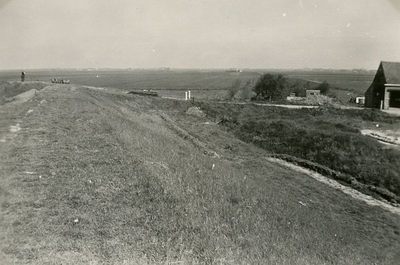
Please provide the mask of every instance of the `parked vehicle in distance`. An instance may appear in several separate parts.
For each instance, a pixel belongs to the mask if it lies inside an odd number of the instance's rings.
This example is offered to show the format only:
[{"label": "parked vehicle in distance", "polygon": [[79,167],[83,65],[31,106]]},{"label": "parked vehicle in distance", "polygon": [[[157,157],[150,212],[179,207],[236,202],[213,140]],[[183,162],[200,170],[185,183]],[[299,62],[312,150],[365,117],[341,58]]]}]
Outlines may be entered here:
[{"label": "parked vehicle in distance", "polygon": [[66,79],[56,79],[54,78],[50,80],[52,81],[50,82],[54,83],[69,84],[70,84],[70,80]]}]

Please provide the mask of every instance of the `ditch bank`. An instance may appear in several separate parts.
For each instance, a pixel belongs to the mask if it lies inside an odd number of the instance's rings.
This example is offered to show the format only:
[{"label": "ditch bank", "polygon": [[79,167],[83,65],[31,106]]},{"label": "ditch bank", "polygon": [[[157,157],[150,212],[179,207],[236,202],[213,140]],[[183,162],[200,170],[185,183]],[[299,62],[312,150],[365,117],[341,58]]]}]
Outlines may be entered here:
[{"label": "ditch bank", "polygon": [[[295,170],[306,174],[322,182],[326,183],[351,195],[356,198],[361,199],[372,205],[382,205],[391,209],[391,211],[400,214],[400,197],[393,193],[383,188],[361,183],[351,176],[331,169],[329,168],[313,162],[288,155],[282,154],[275,154],[266,157],[267,160],[288,166]],[[372,200],[373,204],[370,203]]]}]

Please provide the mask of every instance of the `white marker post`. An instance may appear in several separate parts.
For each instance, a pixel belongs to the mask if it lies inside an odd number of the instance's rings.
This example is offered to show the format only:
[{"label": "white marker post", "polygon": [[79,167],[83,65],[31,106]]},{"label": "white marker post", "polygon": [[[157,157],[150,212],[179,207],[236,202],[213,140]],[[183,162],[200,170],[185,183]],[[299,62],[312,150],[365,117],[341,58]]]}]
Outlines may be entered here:
[{"label": "white marker post", "polygon": [[191,97],[191,93],[192,92],[188,91],[188,99],[192,98]]},{"label": "white marker post", "polygon": [[188,100],[188,94],[189,93],[185,92],[185,100]]}]

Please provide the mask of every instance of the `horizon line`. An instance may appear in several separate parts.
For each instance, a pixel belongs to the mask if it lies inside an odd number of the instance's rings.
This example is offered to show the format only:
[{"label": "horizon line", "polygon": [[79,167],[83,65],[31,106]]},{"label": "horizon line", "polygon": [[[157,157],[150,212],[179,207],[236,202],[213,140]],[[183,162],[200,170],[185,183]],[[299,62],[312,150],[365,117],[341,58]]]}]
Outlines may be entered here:
[{"label": "horizon line", "polygon": [[333,71],[331,70],[339,71],[343,70],[348,71],[354,70],[369,71],[375,71],[378,67],[374,69],[360,68],[329,68],[317,67],[313,68],[309,67],[297,68],[261,68],[239,67],[223,67],[219,68],[207,67],[69,67],[65,68],[59,67],[61,68],[18,68],[4,69],[0,69],[0,71],[43,71],[66,70],[73,70],[77,71],[82,70],[236,70],[265,70],[284,71],[307,70],[328,70]]}]

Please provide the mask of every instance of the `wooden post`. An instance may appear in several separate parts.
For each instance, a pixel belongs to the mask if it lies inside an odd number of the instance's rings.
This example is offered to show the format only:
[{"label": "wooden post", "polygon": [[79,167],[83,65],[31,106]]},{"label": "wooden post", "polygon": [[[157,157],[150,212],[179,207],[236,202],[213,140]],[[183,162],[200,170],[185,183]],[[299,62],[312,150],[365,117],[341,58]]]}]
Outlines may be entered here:
[{"label": "wooden post", "polygon": [[384,96],[384,100],[383,107],[385,109],[389,109],[389,106],[391,93],[392,92],[388,91],[388,88],[385,88]]}]

